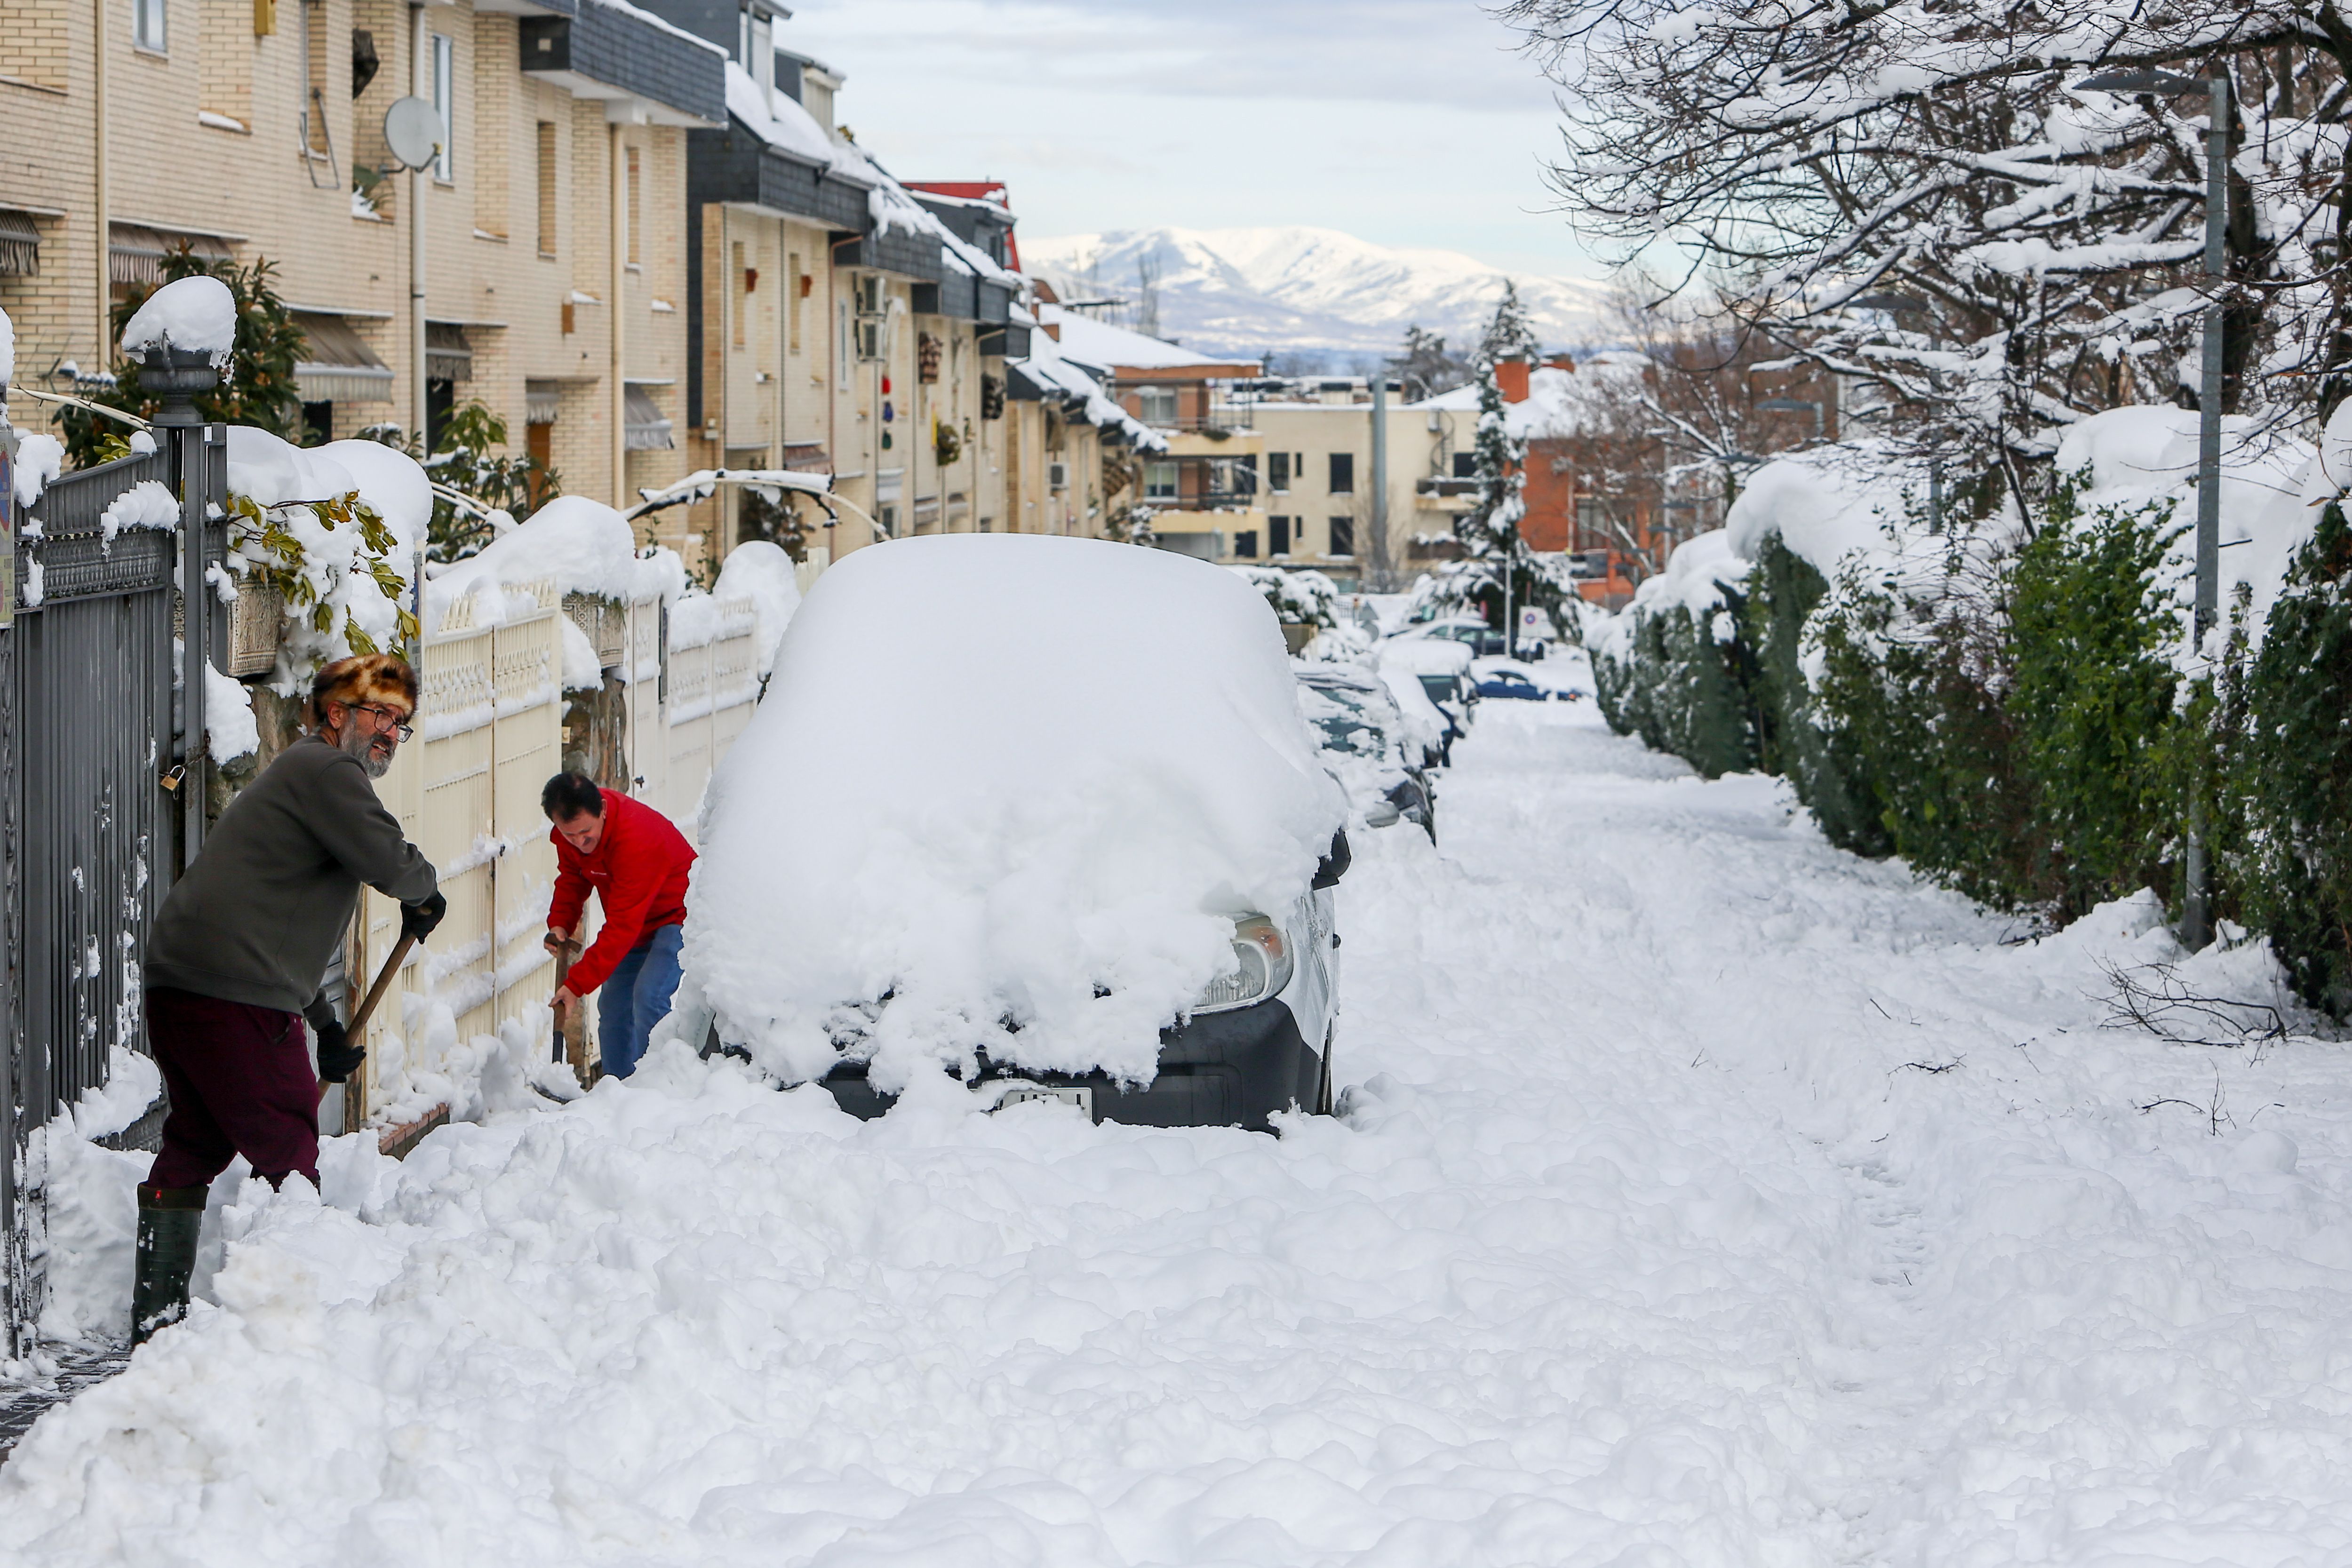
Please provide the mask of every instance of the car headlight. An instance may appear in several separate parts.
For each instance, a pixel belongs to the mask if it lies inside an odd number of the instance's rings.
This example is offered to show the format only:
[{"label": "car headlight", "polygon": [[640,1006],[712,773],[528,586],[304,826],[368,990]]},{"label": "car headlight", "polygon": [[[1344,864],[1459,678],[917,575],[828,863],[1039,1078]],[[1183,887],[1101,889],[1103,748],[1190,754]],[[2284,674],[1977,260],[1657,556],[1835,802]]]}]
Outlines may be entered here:
[{"label": "car headlight", "polygon": [[1237,917],[1232,946],[1236,971],[1210,982],[1191,1009],[1195,1014],[1224,1011],[1249,1006],[1279,994],[1286,986],[1293,973],[1291,944],[1281,927],[1265,915],[1254,914]]},{"label": "car headlight", "polygon": [[1367,826],[1377,829],[1395,825],[1401,819],[1401,810],[1392,800],[1382,799],[1367,804],[1365,817]]}]

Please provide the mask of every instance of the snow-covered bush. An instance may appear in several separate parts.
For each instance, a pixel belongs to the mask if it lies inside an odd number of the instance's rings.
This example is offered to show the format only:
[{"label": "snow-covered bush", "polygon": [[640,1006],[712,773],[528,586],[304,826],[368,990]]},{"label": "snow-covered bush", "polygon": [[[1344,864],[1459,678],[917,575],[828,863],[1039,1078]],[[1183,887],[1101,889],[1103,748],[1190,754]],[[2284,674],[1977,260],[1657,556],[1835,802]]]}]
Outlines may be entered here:
[{"label": "snow-covered bush", "polygon": [[1708,777],[1757,766],[1757,738],[1745,669],[1752,663],[1743,638],[1739,588],[1748,574],[1748,563],[1732,553],[1728,536],[1719,529],[1685,542],[1670,556],[1666,571],[1642,583],[1632,603],[1588,640],[1601,707],[1612,728],[1685,758]]},{"label": "snow-covered bush", "polygon": [[1336,584],[1326,575],[1310,570],[1285,570],[1279,568],[1237,565],[1229,569],[1248,581],[1260,591],[1283,624],[1332,628],[1339,623],[1337,608],[1339,593]]}]

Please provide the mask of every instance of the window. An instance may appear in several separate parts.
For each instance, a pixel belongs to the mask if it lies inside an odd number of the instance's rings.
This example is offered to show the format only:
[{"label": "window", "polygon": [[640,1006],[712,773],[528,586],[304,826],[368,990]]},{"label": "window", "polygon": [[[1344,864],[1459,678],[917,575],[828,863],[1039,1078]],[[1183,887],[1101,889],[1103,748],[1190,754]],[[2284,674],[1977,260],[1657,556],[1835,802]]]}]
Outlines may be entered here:
[{"label": "window", "polygon": [[1172,462],[1154,462],[1145,465],[1144,493],[1147,499],[1176,499],[1179,489],[1178,465]]},{"label": "window", "polygon": [[[1289,489],[1290,473],[1290,454],[1284,452],[1268,454],[1268,474],[1270,489],[1276,492],[1286,492]],[[1276,545],[1274,553],[1280,553],[1281,546]]]},{"label": "window", "polygon": [[809,291],[809,280],[803,276],[800,253],[789,253],[786,277],[788,310],[789,350],[796,355],[802,351],[802,300]]},{"label": "window", "polygon": [[1139,390],[1139,418],[1148,424],[1172,425],[1178,421],[1178,394],[1176,389],[1164,387],[1145,387]]},{"label": "window", "polygon": [[1334,516],[1328,518],[1329,543],[1328,554],[1334,557],[1350,557],[1354,554],[1353,542],[1353,517]]},{"label": "window", "polygon": [[1476,455],[1473,452],[1457,452],[1452,455],[1452,476],[1458,479],[1468,479],[1476,477]]},{"label": "window", "polygon": [[641,149],[632,146],[626,149],[626,258],[629,265],[637,266],[642,264],[641,250]]},{"label": "window", "polygon": [[1254,530],[1237,530],[1233,537],[1234,554],[1240,559],[1255,559],[1257,555],[1257,533]]},{"label": "window", "polygon": [[537,191],[537,250],[541,256],[552,257],[556,255],[557,220],[556,127],[553,122],[541,120],[536,125]]},{"label": "window", "polygon": [[[1274,516],[1268,519],[1268,543],[1270,555],[1278,557],[1290,553],[1291,518],[1285,516]],[[1287,455],[1276,453],[1274,457],[1278,460]]]},{"label": "window", "polygon": [[1328,491],[1335,495],[1353,495],[1353,453],[1332,453],[1328,455]]},{"label": "window", "polygon": [[445,182],[454,180],[454,46],[450,37],[436,34],[431,37],[431,68],[432,101],[439,120],[441,146],[434,168],[435,179]]},{"label": "window", "polygon": [[134,43],[140,47],[159,52],[167,49],[167,23],[165,0],[133,0]]}]

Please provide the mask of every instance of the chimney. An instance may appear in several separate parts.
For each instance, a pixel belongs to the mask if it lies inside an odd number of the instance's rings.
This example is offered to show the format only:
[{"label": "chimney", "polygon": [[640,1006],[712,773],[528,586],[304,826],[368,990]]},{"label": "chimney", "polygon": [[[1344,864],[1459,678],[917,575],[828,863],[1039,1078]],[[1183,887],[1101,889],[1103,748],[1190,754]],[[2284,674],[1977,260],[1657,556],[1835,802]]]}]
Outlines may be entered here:
[{"label": "chimney", "polygon": [[1572,359],[1567,352],[1559,352],[1549,357],[1545,362],[1548,367],[1573,374],[1576,368]]},{"label": "chimney", "polygon": [[1525,358],[1512,357],[1497,361],[1496,367],[1496,381],[1506,403],[1524,402],[1528,398],[1530,368]]}]

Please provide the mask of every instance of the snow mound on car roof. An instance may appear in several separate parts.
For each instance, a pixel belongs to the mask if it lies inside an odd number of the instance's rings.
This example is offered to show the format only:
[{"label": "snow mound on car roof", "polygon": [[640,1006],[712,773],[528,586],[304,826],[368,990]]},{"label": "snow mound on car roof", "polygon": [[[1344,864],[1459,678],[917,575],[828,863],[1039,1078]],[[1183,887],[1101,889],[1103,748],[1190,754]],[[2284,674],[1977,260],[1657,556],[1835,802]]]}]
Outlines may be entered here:
[{"label": "snow mound on car roof", "polygon": [[1159,1035],[1229,963],[1232,914],[1285,911],[1305,889],[1346,808],[1316,760],[1276,619],[1261,596],[1233,574],[1164,552],[1099,541],[1013,536],[913,538],[856,552],[820,578],[782,637],[767,695],[709,786],[688,910],[683,1005],[708,1002],[722,1037],[787,1079],[815,1077],[835,1062],[834,1036],[855,1027],[878,1088],[897,1089],[923,1061],[968,1061],[977,1047],[1002,1062],[1150,1080]]}]

